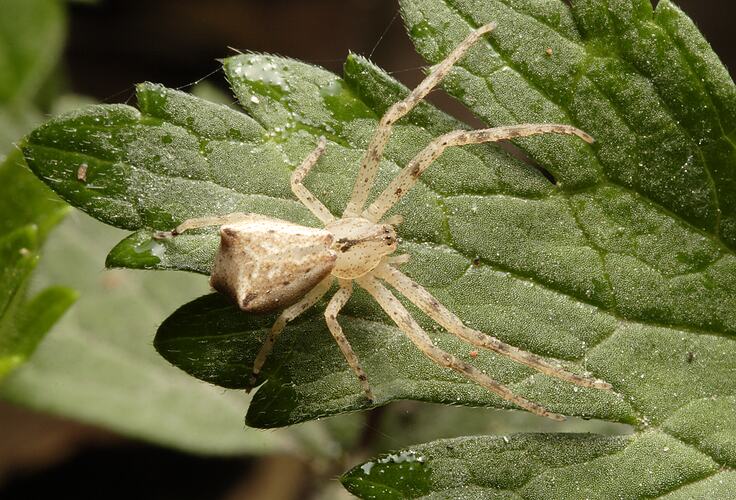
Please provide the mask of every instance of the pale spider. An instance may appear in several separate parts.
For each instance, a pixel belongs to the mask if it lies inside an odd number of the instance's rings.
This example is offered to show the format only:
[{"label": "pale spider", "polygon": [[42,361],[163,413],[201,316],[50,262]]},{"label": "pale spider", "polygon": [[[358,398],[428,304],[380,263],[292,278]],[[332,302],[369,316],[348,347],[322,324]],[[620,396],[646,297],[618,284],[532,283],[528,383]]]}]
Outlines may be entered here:
[{"label": "pale spider", "polygon": [[455,370],[505,399],[533,413],[559,420],[564,418],[518,395],[469,364],[435,346],[430,338],[382,281],[390,285],[448,331],[474,346],[489,349],[548,375],[585,387],[611,389],[611,385],[603,381],[574,374],[533,354],[521,350],[467,326],[420,285],[394,267],[408,260],[408,255],[392,256],[398,246],[394,226],[401,222],[400,215],[381,221],[383,215],[416,184],[420,175],[447,147],[481,143],[545,133],[575,135],[589,143],[594,142],[590,136],[577,128],[560,124],[527,124],[469,131],[453,131],[431,141],[390,183],[368,208],[364,207],[375,180],[380,160],[394,123],[416,106],[444,77],[473,44],[496,26],[492,22],[474,31],[403,100],[392,105],[382,117],[363,158],[351,197],[341,218],[337,218],[301,183],[326,148],[326,139],[321,137],[316,148],[291,175],[291,188],[296,196],[324,225],[324,229],[306,227],[262,215],[239,213],[186,220],[172,231],[156,233],[159,238],[173,237],[192,229],[220,224],[221,241],[210,279],[213,288],[231,297],[243,311],[260,312],[282,309],[254,362],[249,387],[253,386],[278,336],[289,322],[318,302],[338,279],[339,288],[326,307],[325,316],[328,327],[369,400],[375,401],[368,379],[337,320],[337,315],[352,295],[354,282],[367,291],[416,346],[435,363]]}]

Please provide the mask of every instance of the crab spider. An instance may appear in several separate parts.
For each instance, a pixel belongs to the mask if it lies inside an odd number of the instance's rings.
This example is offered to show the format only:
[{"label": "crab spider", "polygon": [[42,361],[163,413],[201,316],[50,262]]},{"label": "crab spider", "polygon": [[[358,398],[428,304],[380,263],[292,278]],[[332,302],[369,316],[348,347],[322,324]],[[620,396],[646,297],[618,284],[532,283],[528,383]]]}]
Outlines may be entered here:
[{"label": "crab spider", "polygon": [[438,348],[384,283],[388,284],[448,331],[473,346],[491,350],[543,373],[583,387],[611,389],[607,382],[571,373],[540,357],[512,346],[467,326],[420,285],[396,268],[409,257],[393,255],[397,247],[396,224],[401,223],[398,216],[383,220],[383,216],[414,186],[425,169],[449,147],[482,143],[546,133],[574,135],[589,143],[594,141],[588,134],[571,126],[559,124],[526,124],[468,131],[459,129],[432,140],[389,184],[369,206],[365,206],[376,176],[380,159],[395,122],[408,113],[440,82],[470,47],[496,26],[492,23],[475,30],[459,45],[404,99],[391,106],[382,117],[362,160],[352,194],[342,217],[337,218],[301,183],[325,150],[326,138],[320,138],[317,147],[291,175],[291,187],[296,197],[325,225],[322,229],[302,226],[261,215],[240,213],[186,220],[172,231],[156,233],[158,238],[173,237],[191,229],[220,225],[221,242],[210,279],[213,288],[231,297],[242,310],[252,312],[281,310],[254,362],[249,387],[253,386],[276,340],[288,323],[317,303],[337,281],[339,288],[326,306],[325,317],[329,329],[369,400],[375,400],[368,378],[343,332],[337,315],[351,297],[354,283],[368,292],[395,323],[424,354],[437,364],[453,369],[508,401],[533,413],[559,420],[565,418],[516,394],[471,365]]}]

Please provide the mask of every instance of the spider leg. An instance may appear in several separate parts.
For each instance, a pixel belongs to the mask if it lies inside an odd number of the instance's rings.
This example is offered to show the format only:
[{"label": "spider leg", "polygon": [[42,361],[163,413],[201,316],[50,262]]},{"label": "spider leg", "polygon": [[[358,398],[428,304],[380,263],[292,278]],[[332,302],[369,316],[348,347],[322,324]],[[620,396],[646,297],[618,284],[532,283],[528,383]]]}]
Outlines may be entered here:
[{"label": "spider leg", "polygon": [[255,359],[250,379],[246,388],[246,392],[249,392],[255,385],[258,373],[259,374],[277,339],[284,329],[287,323],[295,318],[310,308],[326,294],[332,284],[333,280],[333,276],[328,276],[308,292],[301,300],[282,311],[278,318],[272,326],[270,331]]},{"label": "spider leg", "polygon": [[450,71],[453,65],[464,56],[468,49],[484,35],[495,28],[495,22],[476,29],[447,56],[444,60],[434,67],[430,74],[404,99],[392,105],[385,113],[381,119],[362,160],[356,182],[353,188],[352,194],[342,217],[357,217],[362,211],[369,194],[373,186],[378,169],[380,159],[391,132],[394,123],[413,109]]},{"label": "spider leg", "polygon": [[357,356],[354,352],[343,332],[343,331],[337,320],[337,315],[347,302],[352,294],[352,281],[348,280],[339,280],[340,288],[331,299],[325,311],[325,316],[328,327],[349,365],[358,378],[367,398],[372,402],[375,400],[372,390],[367,380],[367,376],[360,364]]},{"label": "spider leg", "polygon": [[153,236],[156,239],[165,239],[180,235],[187,231],[212,226],[220,226],[226,224],[249,220],[255,216],[253,214],[239,213],[232,213],[221,216],[215,216],[187,219],[171,231],[156,231]]},{"label": "spider leg", "polygon": [[430,317],[454,335],[475,346],[491,350],[545,374],[584,387],[590,387],[600,389],[611,389],[611,385],[601,380],[580,376],[562,369],[535,355],[505,343],[496,338],[466,326],[460,319],[441,304],[424,288],[410,278],[391,266],[383,265],[376,269],[375,275],[385,281],[406,297]]},{"label": "spider leg", "polygon": [[324,151],[326,146],[326,140],[323,135],[319,140],[317,147],[310,153],[300,166],[295,169],[291,176],[291,188],[294,193],[302,204],[304,205],[324,224],[334,221],[335,217],[331,213],[303,184],[304,179],[311,169],[317,162]]},{"label": "spider leg", "polygon": [[535,414],[557,420],[565,420],[564,416],[549,411],[539,405],[513,393],[509,388],[492,379],[471,365],[434,346],[431,339],[416,322],[410,314],[391,292],[374,277],[367,275],[356,280],[358,284],[371,294],[383,309],[418,348],[427,356],[439,365],[453,369],[506,400]]},{"label": "spider leg", "polygon": [[402,224],[404,221],[404,217],[399,214],[395,214],[390,217],[386,219],[383,223],[388,224],[395,226]]},{"label": "spider leg", "polygon": [[371,221],[376,222],[416,184],[420,175],[449,147],[483,143],[547,133],[551,133],[577,136],[589,143],[595,142],[593,138],[586,133],[572,126],[560,124],[524,124],[485,129],[473,130],[469,131],[463,130],[452,131],[433,140],[407,164],[405,168],[393,179],[385,189],[361,215]]}]

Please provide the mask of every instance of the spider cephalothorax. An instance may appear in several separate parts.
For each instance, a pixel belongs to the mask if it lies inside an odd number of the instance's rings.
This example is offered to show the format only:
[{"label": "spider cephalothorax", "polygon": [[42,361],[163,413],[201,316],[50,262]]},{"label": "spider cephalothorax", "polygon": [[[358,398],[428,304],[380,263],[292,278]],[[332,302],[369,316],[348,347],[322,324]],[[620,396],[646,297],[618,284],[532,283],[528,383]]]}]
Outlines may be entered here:
[{"label": "spider cephalothorax", "polygon": [[157,237],[171,237],[199,227],[220,225],[221,243],[211,275],[211,286],[230,297],[245,311],[258,312],[282,309],[255,361],[250,382],[252,387],[275,342],[287,323],[319,301],[337,280],[339,288],[328,303],[325,314],[327,324],[350,366],[356,374],[368,399],[375,399],[367,378],[337,319],[338,313],[351,297],[354,283],[366,290],[419,349],[436,363],[453,369],[509,401],[534,413],[556,419],[564,418],[520,396],[467,363],[439,349],[383,282],[391,286],[448,331],[472,345],[494,351],[546,374],[585,387],[611,389],[606,382],[572,373],[542,358],[519,349],[467,326],[420,285],[394,267],[408,259],[407,255],[393,256],[397,246],[395,226],[401,219],[397,216],[383,220],[384,215],[413,187],[427,167],[449,147],[488,142],[546,133],[575,135],[590,143],[594,140],[586,133],[572,126],[557,124],[525,124],[486,129],[450,132],[433,140],[400,172],[368,207],[364,208],[375,180],[380,159],[394,123],[409,112],[445,77],[452,67],[476,41],[495,27],[489,24],[474,31],[405,98],[388,109],[382,118],[363,158],[351,197],[341,218],[337,218],[301,184],[326,148],[327,142],[323,136],[316,148],[291,175],[291,186],[294,194],[324,225],[323,229],[306,227],[262,215],[240,213],[186,220],[171,232],[158,233]]}]

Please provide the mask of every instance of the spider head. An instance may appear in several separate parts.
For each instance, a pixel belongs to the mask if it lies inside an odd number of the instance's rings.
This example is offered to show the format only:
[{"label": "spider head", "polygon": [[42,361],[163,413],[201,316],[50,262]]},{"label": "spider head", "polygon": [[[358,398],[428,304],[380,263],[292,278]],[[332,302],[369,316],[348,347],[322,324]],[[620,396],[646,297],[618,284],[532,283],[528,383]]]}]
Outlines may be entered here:
[{"label": "spider head", "polygon": [[356,251],[363,253],[386,255],[396,250],[397,240],[396,233],[392,225],[386,224],[379,224],[370,223],[366,224],[357,224],[351,228],[350,232],[342,237],[337,236],[335,249],[339,252],[344,253]]},{"label": "spider head", "polygon": [[339,255],[333,272],[336,276],[344,278],[353,278],[361,276],[374,269],[385,256],[394,252],[397,247],[397,237],[394,227],[390,224],[377,224],[362,218],[342,218],[330,224],[326,227],[335,237],[332,249]]},{"label": "spider head", "polygon": [[379,246],[384,249],[383,255],[387,255],[394,252],[396,250],[398,241],[395,229],[391,224],[380,224],[376,226],[381,229],[377,233],[377,239],[379,242]]}]

